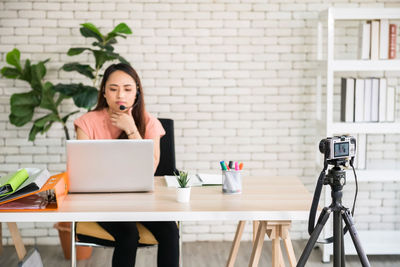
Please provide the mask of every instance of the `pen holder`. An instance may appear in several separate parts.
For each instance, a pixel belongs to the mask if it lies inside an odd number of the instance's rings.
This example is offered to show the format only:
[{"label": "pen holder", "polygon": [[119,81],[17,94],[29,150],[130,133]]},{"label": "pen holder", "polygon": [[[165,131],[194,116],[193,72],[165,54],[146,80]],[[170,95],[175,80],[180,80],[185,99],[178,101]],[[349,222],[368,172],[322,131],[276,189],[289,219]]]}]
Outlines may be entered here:
[{"label": "pen holder", "polygon": [[242,185],[241,172],[239,171],[229,170],[226,171],[222,171],[222,189],[223,193],[228,194],[241,194],[242,190]]}]

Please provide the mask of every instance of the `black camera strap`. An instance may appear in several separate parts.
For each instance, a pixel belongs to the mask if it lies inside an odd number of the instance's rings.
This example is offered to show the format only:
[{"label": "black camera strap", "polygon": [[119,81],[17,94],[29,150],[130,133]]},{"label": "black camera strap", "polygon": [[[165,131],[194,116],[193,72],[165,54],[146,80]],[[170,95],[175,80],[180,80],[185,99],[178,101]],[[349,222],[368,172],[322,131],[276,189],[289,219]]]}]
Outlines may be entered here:
[{"label": "black camera strap", "polygon": [[325,176],[328,165],[327,161],[327,157],[328,156],[324,155],[324,167],[320,174],[320,175],[317,181],[315,190],[309,215],[308,228],[308,233],[311,235],[314,230],[315,226],[315,222],[316,214],[320,197],[321,194]]},{"label": "black camera strap", "polygon": [[[308,229],[308,233],[311,235],[315,228],[315,222],[316,214],[320,197],[324,183],[327,167],[328,169],[327,155],[324,155],[324,167],[320,174],[319,178],[318,178],[317,182],[309,215]],[[352,168],[355,178],[356,190],[351,213],[353,217],[354,215],[355,205],[357,197],[358,189],[358,183],[356,174],[355,169],[353,164],[354,162],[354,157],[352,157],[350,161],[350,165]],[[333,241],[333,236],[326,239],[318,240],[319,243],[332,243]],[[343,229],[343,235],[347,234],[348,229],[347,225]]]}]

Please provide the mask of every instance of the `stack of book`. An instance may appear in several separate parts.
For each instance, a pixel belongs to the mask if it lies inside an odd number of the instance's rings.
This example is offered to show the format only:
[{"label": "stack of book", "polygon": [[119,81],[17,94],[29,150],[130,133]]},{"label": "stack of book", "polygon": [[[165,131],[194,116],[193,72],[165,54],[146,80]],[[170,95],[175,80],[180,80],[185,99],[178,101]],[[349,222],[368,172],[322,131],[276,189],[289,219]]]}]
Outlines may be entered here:
[{"label": "stack of book", "polygon": [[382,78],[367,78],[363,79],[357,78],[341,78],[341,122],[394,122],[395,116],[396,91],[395,87],[388,87],[387,84],[386,79]]},{"label": "stack of book", "polygon": [[360,37],[360,55],[361,59],[373,60],[388,59],[396,59],[396,48],[397,26],[396,24],[389,24],[389,22],[386,18],[381,20],[368,21],[362,24],[360,29],[361,33]]}]

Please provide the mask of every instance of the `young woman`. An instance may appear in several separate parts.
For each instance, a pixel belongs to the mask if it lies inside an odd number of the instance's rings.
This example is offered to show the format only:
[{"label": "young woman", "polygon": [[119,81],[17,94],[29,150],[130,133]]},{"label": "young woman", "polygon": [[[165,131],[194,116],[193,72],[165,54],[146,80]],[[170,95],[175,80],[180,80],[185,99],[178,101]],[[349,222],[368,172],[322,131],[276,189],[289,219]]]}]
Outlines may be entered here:
[{"label": "young woman", "polygon": [[[154,141],[154,172],[158,166],[160,154],[160,139],[165,133],[164,129],[159,121],[145,110],[143,92],[140,80],[135,70],[129,65],[120,63],[111,65],[106,69],[102,80],[98,97],[98,103],[94,110],[83,115],[74,121],[77,137],[77,139],[151,139]],[[114,237],[116,243],[112,260],[112,267],[134,266],[139,237],[136,222],[99,222],[100,225]],[[159,243],[158,248],[157,263],[159,267],[163,266],[174,267],[179,265],[179,233],[175,222],[140,222],[151,231]]]}]

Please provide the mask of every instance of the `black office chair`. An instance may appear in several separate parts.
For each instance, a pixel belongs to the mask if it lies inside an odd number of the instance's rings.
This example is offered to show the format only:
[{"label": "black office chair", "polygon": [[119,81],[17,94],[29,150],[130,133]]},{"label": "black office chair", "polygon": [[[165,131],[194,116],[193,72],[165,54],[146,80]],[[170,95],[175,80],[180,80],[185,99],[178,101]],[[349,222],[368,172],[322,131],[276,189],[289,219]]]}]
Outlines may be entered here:
[{"label": "black office chair", "polygon": [[159,164],[155,173],[155,176],[173,175],[177,172],[176,165],[175,154],[174,131],[174,121],[170,119],[159,118],[159,122],[160,121],[166,133],[160,140],[160,159]]},{"label": "black office chair", "polygon": [[[114,246],[114,238],[96,222],[77,222],[76,225],[73,225],[72,234],[76,236],[77,241],[73,240],[72,246],[75,248],[75,246],[112,247]],[[175,155],[174,132],[174,124],[173,120],[160,118],[159,120],[161,123],[166,133],[160,140],[160,157],[159,164],[155,173],[155,176],[173,175],[177,171],[176,166]],[[137,223],[140,238],[139,243],[139,247],[153,246],[158,244],[156,240],[150,231],[140,223]],[[180,237],[179,241],[180,259],[180,266],[182,266],[182,230],[181,223],[178,221],[179,233]],[[76,255],[71,255],[72,262],[76,262]]]}]

